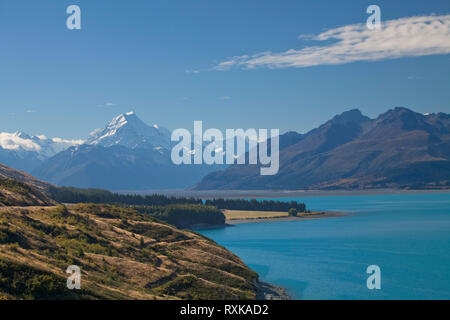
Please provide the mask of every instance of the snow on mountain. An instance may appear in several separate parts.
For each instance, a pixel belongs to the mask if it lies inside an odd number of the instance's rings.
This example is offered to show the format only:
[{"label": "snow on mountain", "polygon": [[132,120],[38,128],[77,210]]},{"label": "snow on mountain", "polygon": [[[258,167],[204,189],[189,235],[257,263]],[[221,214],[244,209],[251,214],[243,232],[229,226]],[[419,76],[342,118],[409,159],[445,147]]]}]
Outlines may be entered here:
[{"label": "snow on mountain", "polygon": [[13,133],[1,132],[0,135],[0,147],[7,150],[14,150],[18,151],[20,150],[40,152],[41,147],[33,141],[31,139],[29,136],[20,132]]},{"label": "snow on mountain", "polygon": [[14,133],[0,132],[0,148],[1,148],[7,151],[13,152],[19,155],[29,153],[29,152],[37,154],[39,158],[44,159],[52,156],[59,152],[64,150],[72,146],[84,143],[84,140],[67,140],[59,138],[47,138],[45,135],[31,136],[23,132],[18,131]]},{"label": "snow on mountain", "polygon": [[96,129],[90,134],[86,142],[91,145],[99,145],[105,147],[110,147],[115,145],[119,145],[134,149],[140,147],[162,147],[170,150],[170,131],[157,125],[150,126],[146,124],[136,116],[134,112],[127,112],[116,117],[106,125],[104,129]]}]

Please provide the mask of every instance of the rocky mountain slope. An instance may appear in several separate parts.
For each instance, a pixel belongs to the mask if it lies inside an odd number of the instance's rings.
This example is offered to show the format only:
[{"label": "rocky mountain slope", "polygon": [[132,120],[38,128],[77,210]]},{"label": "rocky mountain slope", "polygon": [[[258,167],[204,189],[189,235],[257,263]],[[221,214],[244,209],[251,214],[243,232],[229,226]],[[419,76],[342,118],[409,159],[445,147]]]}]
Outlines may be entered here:
[{"label": "rocky mountain slope", "polygon": [[211,173],[192,189],[199,190],[213,190],[217,189],[228,190],[287,189],[291,190],[304,189],[359,189],[382,188],[450,188],[450,115],[444,113],[423,115],[404,108],[395,108],[384,113],[375,119],[363,116],[359,110],[352,110],[339,115],[317,128],[292,140],[287,139],[292,133],[280,136],[280,170],[276,176],[260,176],[258,166],[234,165],[223,171]]}]

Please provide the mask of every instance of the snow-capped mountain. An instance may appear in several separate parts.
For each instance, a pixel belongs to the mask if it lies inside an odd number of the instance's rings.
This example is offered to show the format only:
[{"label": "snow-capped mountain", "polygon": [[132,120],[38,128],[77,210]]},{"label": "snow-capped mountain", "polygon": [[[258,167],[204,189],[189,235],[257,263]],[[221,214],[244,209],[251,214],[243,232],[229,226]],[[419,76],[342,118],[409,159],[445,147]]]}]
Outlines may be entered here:
[{"label": "snow-capped mountain", "polygon": [[116,117],[106,125],[104,129],[96,129],[91,133],[86,142],[87,144],[107,147],[116,146],[118,145],[133,149],[138,148],[146,148],[150,147],[155,148],[161,147],[166,149],[170,149],[170,131],[157,125],[149,126],[139,119],[134,112],[127,112]]},{"label": "snow-capped mountain", "polygon": [[67,140],[59,138],[48,138],[44,135],[32,136],[20,131],[14,133],[0,132],[0,148],[7,150],[14,151],[20,154],[20,153],[35,152],[39,158],[44,159],[52,156],[72,146],[83,144],[84,140]]},{"label": "snow-capped mountain", "polygon": [[32,136],[20,131],[14,133],[0,132],[0,162],[17,169],[29,171],[31,170],[45,160],[62,151],[72,146],[83,144],[84,140],[67,140],[59,138],[48,138],[42,135]]},{"label": "snow-capped mountain", "polygon": [[225,167],[219,165],[215,166],[201,165],[192,166],[188,165],[173,165],[171,158],[171,131],[156,125],[150,126],[146,124],[132,112],[118,115],[102,129],[98,129],[91,133],[84,145],[72,147],[48,159],[31,172],[34,176],[57,185],[63,185],[87,188],[103,188],[111,190],[140,190],[185,188],[199,181],[200,178],[211,172]]},{"label": "snow-capped mountain", "polygon": [[132,111],[117,116],[102,129],[98,129],[91,133],[86,141],[72,141],[55,138],[49,139],[43,136],[30,136],[19,131],[13,134],[6,133],[0,134],[0,162],[12,167],[26,171],[41,179],[57,185],[102,188],[113,190],[140,190],[185,188],[194,184],[207,174],[226,167],[222,165],[209,166],[205,165],[174,165],[171,160],[171,132],[167,129],[155,125],[151,126],[143,122]]}]

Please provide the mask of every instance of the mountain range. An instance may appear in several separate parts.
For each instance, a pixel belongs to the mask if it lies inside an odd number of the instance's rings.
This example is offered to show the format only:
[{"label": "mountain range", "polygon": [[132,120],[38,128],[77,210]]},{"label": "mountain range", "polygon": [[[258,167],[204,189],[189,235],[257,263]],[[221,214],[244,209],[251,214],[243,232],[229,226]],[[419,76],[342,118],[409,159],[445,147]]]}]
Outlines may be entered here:
[{"label": "mountain range", "polygon": [[233,165],[222,171],[212,173],[203,178],[201,182],[194,186],[192,190],[259,190],[351,189],[394,188],[450,188],[450,115],[443,113],[423,115],[401,107],[382,113],[374,120],[363,115],[356,109],[342,113],[319,127],[304,134],[290,132],[280,136],[280,169],[277,175],[261,177],[258,165]]},{"label": "mountain range", "polygon": [[47,159],[31,171],[34,176],[57,185],[72,186],[83,188],[102,188],[112,190],[125,190],[180,189],[191,186],[208,173],[224,168],[223,166],[192,165],[174,165],[171,160],[171,133],[168,129],[155,125],[151,126],[146,124],[131,111],[117,116],[102,129],[98,129],[91,133],[84,144],[73,146]]},{"label": "mountain range", "polygon": [[51,184],[89,188],[102,188],[112,190],[153,190],[190,188],[194,190],[264,190],[348,189],[393,188],[448,188],[450,184],[450,115],[445,113],[421,114],[400,107],[388,111],[373,119],[363,115],[359,110],[354,109],[336,116],[317,128],[303,134],[293,131],[280,135],[280,169],[277,175],[261,177],[258,165],[173,165],[170,156],[171,150],[170,131],[157,125],[147,125],[132,112],[121,114],[113,119],[102,129],[95,130],[84,140],[67,140],[42,136],[30,136],[22,132],[10,133],[0,133],[0,162],[14,168],[26,171]]}]

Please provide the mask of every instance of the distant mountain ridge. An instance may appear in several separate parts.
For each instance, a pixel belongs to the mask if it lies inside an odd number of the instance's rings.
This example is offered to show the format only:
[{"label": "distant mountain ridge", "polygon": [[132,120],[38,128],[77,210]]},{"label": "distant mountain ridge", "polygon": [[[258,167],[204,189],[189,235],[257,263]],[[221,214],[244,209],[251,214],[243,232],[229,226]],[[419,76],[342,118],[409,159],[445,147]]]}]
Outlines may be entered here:
[{"label": "distant mountain ridge", "polygon": [[58,138],[48,138],[43,135],[36,135],[31,136],[21,131],[18,131],[14,133],[0,132],[0,163],[13,167],[20,170],[31,172],[45,162],[49,158],[74,146],[80,146],[85,144],[98,146],[109,147],[118,145],[133,149],[140,148],[154,148],[158,150],[162,148],[170,149],[170,131],[157,125],[149,126],[142,121],[132,112],[121,114],[108,123],[104,129],[98,129],[92,132],[86,140],[70,140]]},{"label": "distant mountain ridge", "polygon": [[[273,176],[261,176],[257,165],[233,165],[223,171],[211,173],[191,189],[198,190],[265,190],[338,189],[403,188],[450,188],[450,115],[443,113],[424,115],[399,107],[384,113],[375,119],[371,119],[363,115],[356,109],[342,113],[319,127],[305,134],[297,136],[293,139],[288,139],[293,133],[280,135],[280,169],[278,174]],[[283,141],[289,141],[283,145]]]},{"label": "distant mountain ridge", "polygon": [[319,127],[303,134],[292,131],[280,136],[280,171],[274,176],[260,176],[259,165],[233,165],[229,167],[224,165],[174,165],[171,160],[171,150],[170,131],[157,125],[149,126],[139,119],[135,113],[129,112],[117,116],[102,129],[97,129],[81,144],[57,138],[49,139],[41,136],[33,137],[20,132],[13,134],[0,133],[1,142],[7,149],[0,147],[0,163],[28,171],[38,178],[56,185],[86,188],[102,188],[117,191],[183,189],[191,186],[195,190],[266,190],[403,188],[448,188],[450,184],[450,115],[443,113],[422,115],[405,108],[395,108],[380,115],[375,119],[367,118],[357,108],[337,115]]}]

